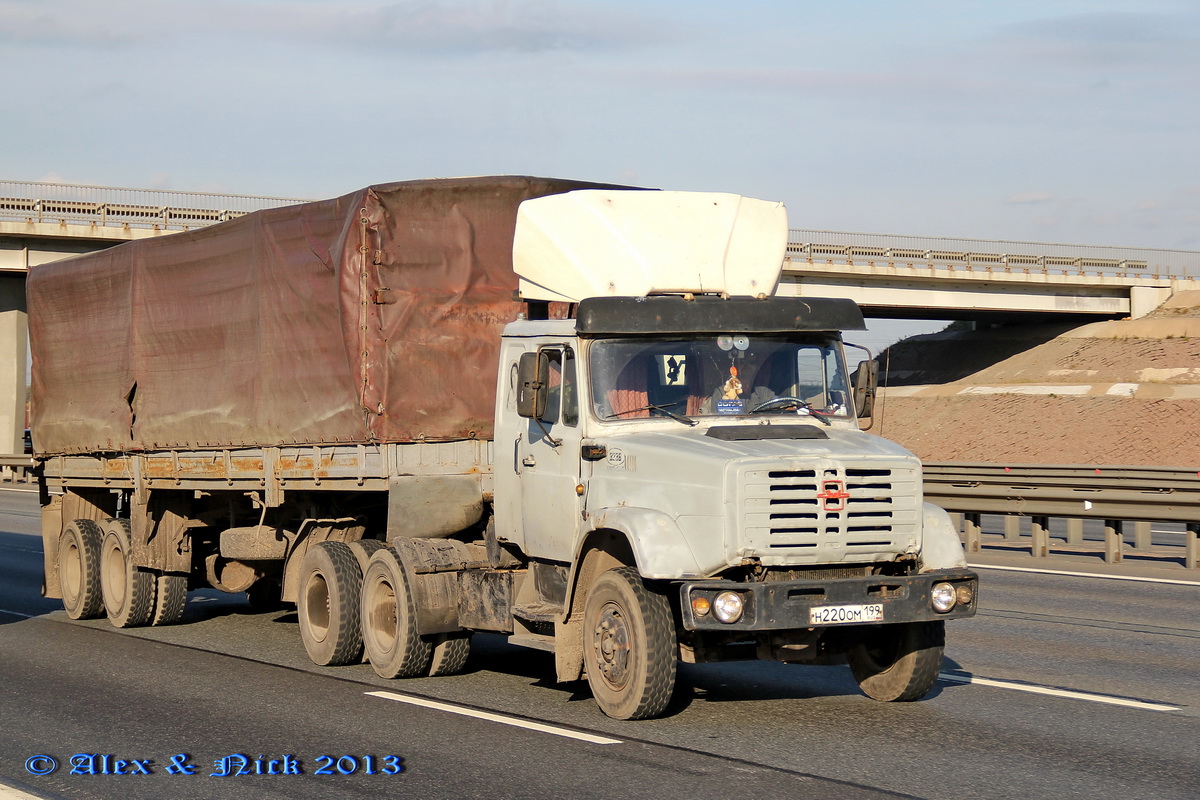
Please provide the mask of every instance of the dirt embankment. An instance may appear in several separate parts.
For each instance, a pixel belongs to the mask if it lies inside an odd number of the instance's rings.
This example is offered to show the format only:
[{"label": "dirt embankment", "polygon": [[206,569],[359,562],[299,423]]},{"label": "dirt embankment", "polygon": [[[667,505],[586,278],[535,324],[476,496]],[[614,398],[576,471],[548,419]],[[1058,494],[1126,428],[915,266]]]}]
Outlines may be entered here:
[{"label": "dirt embankment", "polygon": [[1181,293],[1147,318],[1070,327],[1015,327],[977,331],[945,332],[899,342],[881,356],[881,402],[873,432],[894,439],[929,461],[970,461],[1021,464],[1149,465],[1200,469],[1200,293]]}]

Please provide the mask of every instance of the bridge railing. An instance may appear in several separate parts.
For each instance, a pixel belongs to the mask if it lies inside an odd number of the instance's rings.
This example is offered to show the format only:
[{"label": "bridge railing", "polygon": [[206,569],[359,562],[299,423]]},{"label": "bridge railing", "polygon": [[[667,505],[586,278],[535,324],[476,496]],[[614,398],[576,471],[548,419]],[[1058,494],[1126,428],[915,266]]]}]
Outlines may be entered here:
[{"label": "bridge railing", "polygon": [[790,259],[833,264],[936,268],[1001,273],[1033,273],[1071,275],[1109,275],[1123,277],[1146,277],[1159,280],[1200,278],[1200,252],[1146,248],[1128,248],[1012,241],[947,238],[794,229],[789,232],[787,254]]},{"label": "bridge railing", "polygon": [[29,182],[0,181],[0,218],[22,221],[183,230],[229,220],[258,210],[296,204],[303,200],[273,197],[229,195]]}]

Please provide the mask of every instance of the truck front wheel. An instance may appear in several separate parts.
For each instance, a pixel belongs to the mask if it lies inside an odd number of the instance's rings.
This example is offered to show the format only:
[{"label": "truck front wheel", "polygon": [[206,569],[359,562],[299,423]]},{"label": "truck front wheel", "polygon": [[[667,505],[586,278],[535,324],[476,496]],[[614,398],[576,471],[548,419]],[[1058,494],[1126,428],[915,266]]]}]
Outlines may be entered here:
[{"label": "truck front wheel", "polygon": [[649,591],[634,568],[622,567],[604,572],[597,579],[587,597],[584,614],[584,658],[588,681],[598,705],[605,714],[616,719],[644,719],[658,716],[666,709],[674,690],[677,667],[676,657],[677,645],[670,606],[666,598]]},{"label": "truck front wheel", "polygon": [[922,699],[934,686],[942,663],[945,639],[944,621],[940,621],[894,624],[865,629],[860,639],[847,653],[847,661],[862,691],[871,698],[882,701],[912,701]]}]

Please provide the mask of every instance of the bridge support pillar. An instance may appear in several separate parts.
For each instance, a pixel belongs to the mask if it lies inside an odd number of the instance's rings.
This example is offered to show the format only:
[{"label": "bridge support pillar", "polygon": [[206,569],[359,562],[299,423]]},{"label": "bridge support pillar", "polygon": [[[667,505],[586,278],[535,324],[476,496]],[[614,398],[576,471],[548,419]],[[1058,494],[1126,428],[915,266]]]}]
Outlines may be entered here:
[{"label": "bridge support pillar", "polygon": [[26,389],[26,369],[28,354],[28,331],[23,274],[0,276],[0,453],[17,454],[23,452],[23,434],[25,427]]},{"label": "bridge support pillar", "polygon": [[1170,298],[1173,293],[1172,289],[1168,287],[1146,286],[1132,286],[1130,290],[1130,319],[1136,319],[1146,316],[1157,308]]}]

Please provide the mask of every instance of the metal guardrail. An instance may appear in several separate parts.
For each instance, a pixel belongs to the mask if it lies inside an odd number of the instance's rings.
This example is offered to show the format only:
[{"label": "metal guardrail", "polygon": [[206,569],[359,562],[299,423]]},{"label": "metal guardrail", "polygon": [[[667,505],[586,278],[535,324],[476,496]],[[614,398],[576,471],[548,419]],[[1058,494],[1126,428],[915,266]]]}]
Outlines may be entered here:
[{"label": "metal guardrail", "polygon": [[151,190],[30,182],[0,181],[0,218],[32,222],[46,222],[140,228],[183,230],[229,220],[258,210],[295,204],[306,201],[285,198]]},{"label": "metal guardrail", "polygon": [[787,254],[792,260],[803,259],[816,263],[957,269],[995,273],[1039,273],[1051,275],[1107,275],[1121,277],[1147,277],[1160,280],[1200,278],[1200,252],[1194,251],[1043,243],[1016,241],[946,238],[794,229],[789,231]]},{"label": "metal guardrail", "polygon": [[28,455],[0,455],[0,482],[33,483],[35,479],[34,470],[35,464],[32,457]]},{"label": "metal guardrail", "polygon": [[[924,464],[925,500],[962,515],[964,543],[969,553],[980,552],[984,543],[980,520],[982,514],[1004,515],[1005,523],[1002,545],[1029,549],[1034,557],[1048,557],[1052,552],[1102,554],[1106,563],[1119,563],[1127,557],[1173,560],[1190,569],[1197,569],[1200,558],[1200,471],[1194,469],[1111,466],[1104,467],[989,464],[958,462]],[[1153,542],[1152,522],[1169,522],[1182,524],[1181,546]],[[1090,544],[1084,539],[1082,522],[1086,519],[1103,521],[1103,542]],[[1061,518],[1067,521],[1065,538],[1051,537],[1049,519]],[[1125,540],[1125,523],[1133,523],[1133,545]],[[1028,537],[1023,535],[1018,523],[1026,516],[1030,521]]]}]

